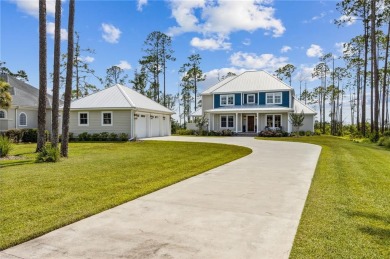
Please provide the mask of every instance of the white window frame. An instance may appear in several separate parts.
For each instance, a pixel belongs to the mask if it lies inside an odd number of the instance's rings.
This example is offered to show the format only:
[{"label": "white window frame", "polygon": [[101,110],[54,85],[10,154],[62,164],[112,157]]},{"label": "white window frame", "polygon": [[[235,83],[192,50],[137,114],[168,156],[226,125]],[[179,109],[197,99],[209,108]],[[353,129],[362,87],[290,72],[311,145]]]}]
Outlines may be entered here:
[{"label": "white window frame", "polygon": [[[113,112],[111,111],[102,111],[101,114],[101,126],[113,126]],[[104,124],[104,114],[111,114],[111,123],[109,124]]]},{"label": "white window frame", "polygon": [[[283,99],[282,101],[283,97],[282,92],[276,92],[274,93],[266,93],[266,104],[281,104],[283,103]],[[275,100],[275,95],[280,95],[280,102],[276,103]],[[272,102],[268,102],[268,96],[272,96]]]},{"label": "white window frame", "polygon": [[[220,118],[220,128],[225,128],[223,129],[232,128],[234,128],[234,115],[221,115]],[[222,126],[222,120],[223,116],[226,120],[226,126]],[[229,124],[229,117],[233,118],[232,119],[232,126],[230,127]]]},{"label": "white window frame", "polygon": [[[89,112],[78,112],[78,126],[84,127],[85,126],[89,126],[89,121],[90,119]],[[81,118],[80,117],[81,114],[87,114],[87,124],[81,124],[80,121]]]},{"label": "white window frame", "polygon": [[0,112],[3,112],[4,114],[4,118],[0,118],[0,120],[4,120],[7,119],[7,111],[3,109],[0,109]]},{"label": "white window frame", "polygon": [[[26,127],[28,124],[28,117],[26,113],[25,112],[21,112],[20,114],[19,112],[18,121],[18,125],[22,127]],[[25,124],[21,124],[21,115],[24,115],[26,119],[26,123]]]},{"label": "white window frame", "polygon": [[[248,94],[247,97],[247,104],[255,104],[256,102],[256,98],[255,94]],[[249,102],[249,98],[250,96],[253,97],[253,102]]]},{"label": "white window frame", "polygon": [[275,128],[275,116],[280,116],[280,127],[283,127],[282,120],[283,122],[283,118],[282,114],[266,114],[265,117],[265,125],[268,126],[267,123],[267,118],[268,116],[272,116],[272,127],[270,128]]},{"label": "white window frame", "polygon": [[[235,102],[235,95],[233,94],[230,94],[226,95],[221,95],[220,98],[220,106],[233,106]],[[233,99],[233,101],[230,105],[229,102],[229,97],[232,97]],[[226,99],[226,104],[224,104],[222,103],[222,99]]]}]

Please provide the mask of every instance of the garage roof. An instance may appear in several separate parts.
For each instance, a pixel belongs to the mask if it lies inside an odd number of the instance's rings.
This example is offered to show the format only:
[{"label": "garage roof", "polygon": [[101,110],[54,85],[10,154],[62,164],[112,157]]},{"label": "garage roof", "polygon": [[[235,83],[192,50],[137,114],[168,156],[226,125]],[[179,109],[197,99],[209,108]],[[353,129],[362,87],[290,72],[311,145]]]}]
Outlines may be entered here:
[{"label": "garage roof", "polygon": [[160,112],[165,113],[174,114],[174,112],[154,101],[130,88],[119,84],[110,87],[96,93],[92,94],[80,99],[76,100],[71,103],[71,109],[94,109],[125,108],[134,108],[138,110],[142,110]]}]

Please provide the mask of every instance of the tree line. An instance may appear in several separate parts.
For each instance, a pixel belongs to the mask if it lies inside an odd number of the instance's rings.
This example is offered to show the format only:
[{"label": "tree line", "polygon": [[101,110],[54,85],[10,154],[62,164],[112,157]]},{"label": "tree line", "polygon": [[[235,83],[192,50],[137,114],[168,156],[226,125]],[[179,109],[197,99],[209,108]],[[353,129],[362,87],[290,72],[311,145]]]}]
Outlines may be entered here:
[{"label": "tree line", "polygon": [[[379,138],[379,134],[389,129],[389,66],[390,12],[388,0],[379,1],[371,0],[344,0],[337,3],[337,9],[342,14],[342,18],[334,21],[337,26],[342,26],[354,19],[362,23],[362,33],[357,35],[348,42],[343,44],[343,55],[339,58],[332,53],[322,54],[312,72],[311,77],[316,78],[320,81],[320,85],[311,91],[306,88],[302,91],[302,83],[308,79],[301,73],[298,78],[300,83],[299,99],[306,104],[318,104],[319,118],[319,124],[321,131],[325,133],[327,114],[330,119],[330,125],[331,135],[341,135],[344,123],[343,108],[345,102],[350,102],[350,110],[351,124],[356,126],[358,132],[367,137],[371,134],[374,140]],[[297,69],[292,64],[288,64],[275,71],[275,76],[282,80],[288,80],[291,86],[292,75]],[[335,58],[343,60],[346,65],[335,67]],[[349,100],[344,100],[345,94],[349,92]]]}]

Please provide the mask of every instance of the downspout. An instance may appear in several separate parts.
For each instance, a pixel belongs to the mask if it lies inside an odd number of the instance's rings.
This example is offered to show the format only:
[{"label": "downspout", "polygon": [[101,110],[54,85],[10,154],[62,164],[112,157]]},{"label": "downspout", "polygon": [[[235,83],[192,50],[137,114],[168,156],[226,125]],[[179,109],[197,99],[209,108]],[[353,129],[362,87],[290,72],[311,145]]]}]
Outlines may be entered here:
[{"label": "downspout", "polygon": [[18,129],[17,117],[18,111],[19,106],[16,106],[15,109],[15,129]]}]

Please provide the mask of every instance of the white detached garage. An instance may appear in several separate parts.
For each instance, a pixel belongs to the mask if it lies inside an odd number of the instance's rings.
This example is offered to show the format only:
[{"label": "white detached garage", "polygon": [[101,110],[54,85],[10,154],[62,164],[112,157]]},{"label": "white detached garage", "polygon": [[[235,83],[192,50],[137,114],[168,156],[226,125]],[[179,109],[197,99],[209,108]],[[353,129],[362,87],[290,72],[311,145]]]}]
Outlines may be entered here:
[{"label": "white detached garage", "polygon": [[111,87],[72,102],[71,104],[70,123],[70,132],[74,133],[76,136],[81,133],[86,132],[91,134],[104,132],[115,133],[127,133],[130,138],[143,138],[163,136],[167,136],[171,134],[171,116],[174,112],[143,95],[127,87],[118,84]]}]

